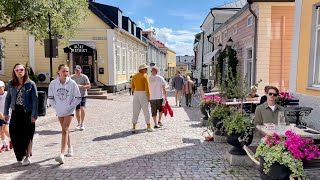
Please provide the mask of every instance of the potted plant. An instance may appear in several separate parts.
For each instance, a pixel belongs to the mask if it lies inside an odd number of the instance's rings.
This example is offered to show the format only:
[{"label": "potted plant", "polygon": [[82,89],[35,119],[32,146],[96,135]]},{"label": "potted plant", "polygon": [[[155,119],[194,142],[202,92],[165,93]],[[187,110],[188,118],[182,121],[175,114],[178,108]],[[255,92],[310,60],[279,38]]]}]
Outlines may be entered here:
[{"label": "potted plant", "polygon": [[288,92],[280,92],[278,98],[277,96],[276,102],[277,104],[284,107],[285,105],[286,107],[286,103],[287,105],[289,101],[298,102],[300,101],[296,99],[294,99],[294,97]]},{"label": "potted plant", "polygon": [[210,115],[210,109],[215,107],[215,106],[219,101],[220,103],[220,97],[218,96],[202,96],[202,101],[199,105],[201,112],[204,116],[203,120],[208,120],[209,116],[208,117],[208,112]]},{"label": "potted plant", "polygon": [[234,147],[229,152],[229,153],[235,155],[246,155],[246,152],[241,148],[243,147],[239,141],[240,136],[243,140],[244,138],[245,145],[249,145],[252,143],[254,126],[249,117],[244,114],[240,112],[236,112],[224,120],[223,125],[226,131],[227,135],[227,142]]},{"label": "potted plant", "polygon": [[223,120],[229,116],[230,116],[232,112],[231,110],[228,106],[218,105],[216,107],[211,110],[210,116],[208,120],[208,124],[207,125],[208,129],[215,133],[215,135],[224,136],[225,134],[225,130],[223,124]]},{"label": "potted plant", "polygon": [[302,138],[291,131],[287,131],[285,134],[287,139],[281,142],[280,136],[276,134],[270,135],[266,135],[264,142],[259,145],[256,151],[255,157],[260,159],[260,165],[261,163],[260,171],[260,175],[262,180],[268,180],[272,179],[285,180],[290,179],[290,177],[295,178],[307,179],[303,167],[303,161],[309,161],[314,159],[320,156],[319,148],[315,145],[312,139]]}]

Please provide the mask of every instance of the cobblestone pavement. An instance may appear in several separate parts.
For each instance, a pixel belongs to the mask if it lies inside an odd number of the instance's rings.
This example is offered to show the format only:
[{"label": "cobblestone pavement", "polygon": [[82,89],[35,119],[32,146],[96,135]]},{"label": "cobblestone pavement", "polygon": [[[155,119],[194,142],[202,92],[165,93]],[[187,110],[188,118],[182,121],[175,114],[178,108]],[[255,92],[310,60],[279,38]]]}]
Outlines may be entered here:
[{"label": "cobblestone pavement", "polygon": [[[66,158],[66,163],[60,166],[54,161],[54,157],[59,154],[60,144],[60,127],[58,121],[52,121],[54,115],[50,109],[47,116],[38,120],[46,123],[38,122],[38,125],[34,142],[32,164],[26,167],[16,166],[13,151],[11,151],[0,154],[0,179],[75,179],[79,180],[84,179],[222,179],[226,180],[230,179],[259,179],[258,172],[255,168],[235,167],[231,167],[223,157],[229,146],[222,143],[204,142],[202,135],[203,130],[200,120],[200,110],[196,107],[189,108],[185,107],[173,107],[174,113],[174,118],[166,117],[163,121],[164,127],[154,132],[150,133],[145,132],[144,117],[140,116],[138,126],[139,130],[137,134],[131,134],[132,97],[126,95],[122,95],[112,101],[100,100],[88,100],[88,108],[85,131],[75,131],[76,119],[73,120],[71,134],[72,141],[75,151],[75,156],[70,158]],[[173,96],[169,98],[170,104],[175,104]]]}]

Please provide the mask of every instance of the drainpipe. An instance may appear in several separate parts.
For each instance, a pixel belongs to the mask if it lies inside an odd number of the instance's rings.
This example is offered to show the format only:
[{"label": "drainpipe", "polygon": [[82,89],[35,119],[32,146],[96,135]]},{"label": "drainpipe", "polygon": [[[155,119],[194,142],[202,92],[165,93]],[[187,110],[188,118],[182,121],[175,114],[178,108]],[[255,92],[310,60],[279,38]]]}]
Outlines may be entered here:
[{"label": "drainpipe", "polygon": [[[202,81],[203,78],[203,69],[204,61],[203,63],[204,59],[203,61],[204,57],[203,58],[204,54],[204,29],[203,31],[201,26],[202,34],[202,51],[201,66],[201,75],[200,80]],[[202,83],[201,81],[201,85]]]},{"label": "drainpipe", "polygon": [[[212,49],[212,53],[214,50],[214,38],[213,34],[215,30],[214,26],[215,24],[215,17],[212,11],[212,8],[210,12],[213,18],[213,22],[212,26],[213,30],[212,34],[213,38]],[[214,63],[213,67],[214,67],[215,72],[214,83],[214,87],[216,87],[218,83],[216,82],[218,81],[217,76],[218,76],[217,69],[217,64]],[[214,61],[215,63],[215,60]]]},{"label": "drainpipe", "polygon": [[247,1],[249,5],[249,10],[254,17],[255,21],[254,38],[254,44],[253,61],[253,81],[254,85],[256,83],[257,61],[257,47],[258,31],[258,18],[256,14],[255,13],[252,8],[252,4],[254,3],[254,0],[247,0]]}]

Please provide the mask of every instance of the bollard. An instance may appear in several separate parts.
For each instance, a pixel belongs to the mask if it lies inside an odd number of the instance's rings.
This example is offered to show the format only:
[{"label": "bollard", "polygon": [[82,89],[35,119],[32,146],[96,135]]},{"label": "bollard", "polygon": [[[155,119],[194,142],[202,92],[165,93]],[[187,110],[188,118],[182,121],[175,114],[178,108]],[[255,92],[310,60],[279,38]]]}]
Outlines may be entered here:
[{"label": "bollard", "polygon": [[47,101],[46,92],[44,91],[38,91],[38,116],[45,116],[46,114],[46,107]]}]

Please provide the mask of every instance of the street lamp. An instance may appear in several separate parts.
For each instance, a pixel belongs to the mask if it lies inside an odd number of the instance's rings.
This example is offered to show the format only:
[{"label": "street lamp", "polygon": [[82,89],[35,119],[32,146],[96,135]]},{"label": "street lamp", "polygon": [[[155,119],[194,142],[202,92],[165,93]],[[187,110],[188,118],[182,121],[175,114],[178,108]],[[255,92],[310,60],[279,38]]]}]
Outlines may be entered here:
[{"label": "street lamp", "polygon": [[227,42],[227,46],[231,47],[233,44],[233,40],[231,38],[231,36]]},{"label": "street lamp", "polygon": [[223,48],[223,45],[220,43],[219,42],[218,48],[221,52]]}]

